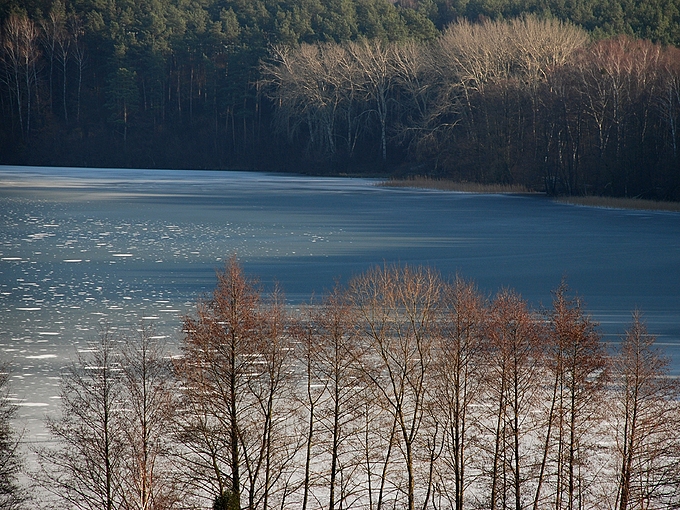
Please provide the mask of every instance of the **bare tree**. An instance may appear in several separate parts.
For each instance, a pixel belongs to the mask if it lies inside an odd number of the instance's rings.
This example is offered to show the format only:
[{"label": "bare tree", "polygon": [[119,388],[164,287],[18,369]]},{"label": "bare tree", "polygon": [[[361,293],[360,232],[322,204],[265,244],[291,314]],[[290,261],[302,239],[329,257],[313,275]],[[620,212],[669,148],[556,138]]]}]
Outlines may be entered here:
[{"label": "bare tree", "polygon": [[76,14],[72,14],[68,20],[69,28],[72,40],[72,55],[78,70],[78,81],[76,95],[76,121],[80,121],[80,117],[81,95],[83,74],[87,60],[87,55],[83,41],[84,29],[82,21]]},{"label": "bare tree", "polygon": [[543,144],[546,150],[542,157],[545,189],[552,193],[562,192],[577,193],[583,188],[581,166],[586,138],[587,121],[583,111],[582,98],[578,92],[579,77],[573,62],[555,69],[549,74],[547,84],[543,87],[540,101],[542,105],[544,139]]},{"label": "bare tree", "polygon": [[241,411],[242,417],[239,439],[248,481],[243,488],[248,497],[247,508],[252,509],[258,508],[283,507],[296,486],[292,483],[295,467],[294,461],[302,442],[295,432],[298,424],[290,396],[293,392],[294,357],[288,319],[280,293],[276,290],[265,305],[260,309],[256,335],[252,340],[245,406]]},{"label": "bare tree", "polygon": [[439,41],[437,52],[442,71],[456,80],[451,83],[461,87],[466,98],[474,91],[483,92],[485,86],[488,82],[501,76],[507,69],[507,63],[503,60],[509,48],[502,49],[507,39],[503,24],[488,21],[481,24],[473,24],[463,20],[450,25],[445,31]]},{"label": "bare tree", "polygon": [[627,331],[618,355],[614,360],[613,378],[616,448],[614,457],[618,464],[616,498],[614,508],[621,510],[637,508],[656,508],[673,504],[667,497],[673,496],[678,481],[677,456],[678,447],[677,432],[680,423],[678,400],[680,389],[675,378],[668,378],[668,362],[654,346],[655,338],[648,334],[639,312],[634,312],[632,323]]},{"label": "bare tree", "polygon": [[515,72],[526,77],[530,86],[539,81],[545,81],[550,73],[569,62],[576,51],[584,47],[588,40],[588,33],[577,26],[562,22],[556,19],[540,19],[533,16],[522,16],[509,22],[512,35],[512,43],[515,48],[514,65]]},{"label": "bare tree", "polygon": [[[430,111],[430,139],[441,139],[435,148],[439,157],[445,158],[460,155],[475,158],[471,163],[483,173],[476,172],[475,178],[485,179],[487,172],[495,171],[494,180],[500,176],[509,181],[519,178],[519,172],[526,172],[527,163],[541,161],[540,117],[542,93],[550,75],[570,61],[571,56],[587,42],[586,32],[571,25],[554,20],[541,20],[533,16],[525,16],[509,21],[486,21],[479,23],[460,21],[453,23],[446,28],[435,45],[432,74],[438,93]],[[470,154],[456,152],[449,156],[452,135],[459,137],[461,129],[469,144]],[[526,151],[531,151],[529,160]]]},{"label": "bare tree", "polygon": [[185,317],[184,324],[183,356],[176,364],[176,371],[183,387],[181,409],[177,414],[180,441],[185,447],[184,460],[191,468],[190,483],[200,498],[213,498],[215,508],[224,509],[282,506],[293,489],[291,470],[293,461],[301,442],[294,432],[298,426],[292,406],[290,380],[293,369],[292,346],[287,318],[280,296],[275,292],[269,302],[263,301],[254,281],[246,277],[236,259],[232,256],[223,271],[217,273],[218,282],[211,299],[199,301],[195,315]]},{"label": "bare tree", "polygon": [[23,466],[22,458],[19,452],[19,441],[21,436],[13,429],[12,422],[16,414],[17,407],[8,399],[9,391],[9,370],[5,367],[0,367],[0,509],[7,510],[19,510],[24,507],[24,503],[27,498],[19,484],[17,477]]},{"label": "bare tree", "polygon": [[529,310],[526,303],[515,292],[501,291],[492,303],[486,333],[488,343],[487,352],[488,359],[484,365],[488,378],[486,386],[494,414],[491,424],[493,428],[493,449],[490,465],[490,488],[489,495],[491,508],[513,508],[517,510],[524,508],[529,498],[528,483],[533,461],[532,443],[538,425],[535,410],[539,397],[542,356],[541,348],[544,338],[539,321]]},{"label": "bare tree", "polygon": [[189,451],[186,459],[195,474],[193,482],[199,491],[223,502],[224,508],[240,508],[244,462],[240,448],[243,413],[246,402],[248,378],[251,368],[253,346],[257,339],[261,301],[260,292],[254,287],[254,282],[245,276],[235,257],[231,257],[223,271],[217,273],[218,282],[211,299],[198,302],[194,316],[187,316],[184,321],[183,357],[176,364],[177,375],[184,387],[182,409],[178,414],[181,441]]},{"label": "bare tree", "polygon": [[[357,143],[363,134],[368,133],[371,120],[377,118],[381,128],[381,145],[383,156],[386,156],[388,101],[392,90],[393,67],[391,63],[393,46],[365,41],[361,43],[340,44],[332,43],[302,44],[298,49],[279,46],[272,49],[270,61],[262,64],[261,69],[263,80],[277,106],[276,115],[279,130],[286,132],[291,139],[306,131],[309,149],[320,155],[334,157],[336,153],[343,148],[347,156],[352,157]],[[418,46],[410,45],[411,57]]]},{"label": "bare tree", "polygon": [[405,141],[409,144],[416,143],[422,138],[427,128],[427,123],[435,88],[432,78],[432,70],[435,65],[432,61],[432,54],[429,49],[414,41],[408,41],[393,46],[393,63],[395,75],[395,87],[397,91],[393,95],[399,94],[399,100],[395,102],[398,113],[396,131],[396,137],[401,143]]},{"label": "bare tree", "polygon": [[[392,421],[392,432],[389,436],[390,443],[397,442],[406,477],[404,486],[398,479],[392,481],[396,488],[406,496],[405,507],[414,510],[417,504],[426,507],[431,496],[433,455],[437,448],[437,435],[429,425],[436,428],[436,424],[429,423],[431,395],[431,374],[433,370],[433,344],[436,337],[437,323],[442,287],[441,280],[435,272],[423,268],[387,267],[383,269],[374,269],[350,282],[350,297],[358,313],[359,331],[370,357],[363,356],[364,373],[370,382],[377,403],[382,401]],[[425,480],[418,504],[416,500],[416,481],[419,477],[418,460],[421,455],[426,459]]]},{"label": "bare tree", "polygon": [[325,393],[326,386],[317,373],[316,359],[317,345],[317,338],[314,321],[311,319],[312,313],[310,309],[306,309],[292,327],[292,333],[296,347],[296,356],[300,366],[302,382],[298,386],[295,397],[300,406],[298,412],[302,415],[302,419],[305,423],[304,432],[304,464],[301,485],[302,490],[301,503],[301,510],[307,510],[312,493],[315,475],[312,470],[312,461],[317,432],[317,414],[320,403]]},{"label": "bare tree", "polygon": [[42,29],[41,34],[42,44],[46,52],[49,63],[48,79],[49,85],[49,91],[50,111],[52,111],[54,102],[54,67],[56,62],[61,65],[62,85],[62,102],[64,118],[68,123],[68,112],[66,100],[67,80],[67,65],[70,54],[69,49],[71,41],[67,28],[67,17],[64,3],[61,1],[57,1],[52,6],[47,16],[47,18],[41,21],[40,25]]},{"label": "bare tree", "polygon": [[132,510],[154,510],[176,508],[180,500],[180,491],[176,485],[175,467],[172,463],[172,417],[174,410],[176,386],[169,352],[161,338],[157,337],[150,326],[142,323],[135,336],[126,338],[122,350],[121,366],[122,370],[121,382],[126,408],[121,425],[125,440],[123,468],[122,495],[124,508]]},{"label": "bare tree", "polygon": [[272,62],[263,64],[262,71],[266,81],[272,85],[272,94],[279,107],[277,112],[290,137],[296,132],[300,123],[307,126],[310,146],[332,156],[336,151],[336,123],[340,106],[345,96],[351,89],[344,82],[346,75],[340,67],[346,60],[345,49],[338,44],[328,43],[326,44],[305,44],[295,49],[279,46],[272,49]]},{"label": "bare tree", "polygon": [[481,388],[483,379],[481,373],[487,306],[486,301],[480,294],[474,284],[457,277],[453,283],[445,288],[443,296],[443,327],[438,340],[436,363],[436,375],[433,379],[436,411],[445,432],[444,448],[440,460],[441,495],[447,499],[451,508],[462,510],[466,505],[466,492],[475,476],[470,473],[471,464],[477,452],[473,447],[473,439],[477,426],[474,406],[481,403]]},{"label": "bare tree", "polygon": [[533,16],[524,16],[510,21],[511,28],[513,35],[511,42],[515,48],[515,62],[513,66],[522,84],[522,89],[526,91],[531,101],[531,131],[534,147],[534,158],[540,159],[539,122],[539,114],[545,105],[541,104],[542,91],[551,80],[552,75],[571,62],[575,53],[584,47],[589,39],[586,31],[574,25],[562,22],[556,19],[540,19]]},{"label": "bare tree", "polygon": [[359,70],[361,77],[361,87],[367,101],[377,117],[380,130],[380,142],[381,158],[384,163],[387,158],[387,122],[389,110],[389,101],[396,75],[394,63],[394,45],[383,43],[377,40],[363,40],[349,43],[348,49]]},{"label": "bare tree", "polygon": [[669,141],[672,148],[672,152],[673,158],[677,160],[678,156],[678,122],[680,118],[680,63],[680,49],[673,47],[667,47],[662,55],[661,88],[657,101],[657,105],[662,119],[668,127],[668,131]]},{"label": "bare tree", "polygon": [[58,498],[60,508],[64,506],[86,510],[109,510],[118,509],[122,502],[121,488],[124,446],[122,414],[123,406],[121,382],[122,370],[114,336],[111,330],[104,329],[88,351],[78,355],[77,361],[61,375],[61,416],[54,418],[48,417],[46,422],[47,428],[56,442],[56,446],[38,449],[39,471],[35,474],[37,481]]},{"label": "bare tree", "polygon": [[[567,297],[567,287],[564,282],[555,292],[550,314],[546,362],[548,373],[553,381],[552,396],[548,418],[544,455],[540,465],[539,487],[536,492],[534,506],[539,507],[544,498],[542,491],[547,470],[551,469],[551,484],[554,488],[550,504],[555,508],[572,510],[596,504],[591,484],[599,469],[589,463],[593,461],[592,455],[602,423],[602,393],[607,376],[607,359],[594,323],[583,311],[580,299]],[[546,464],[552,458],[552,467]],[[582,468],[589,465],[589,470]]]},{"label": "bare tree", "polygon": [[314,325],[314,341],[315,345],[313,363],[320,398],[317,416],[317,432],[318,451],[327,462],[323,463],[323,472],[319,473],[321,489],[328,492],[327,509],[332,510],[351,504],[350,497],[356,496],[356,489],[364,481],[358,479],[357,473],[360,462],[357,458],[356,435],[362,413],[362,386],[357,365],[360,351],[356,343],[353,310],[343,290],[336,288],[311,314],[311,321]]},{"label": "bare tree", "polygon": [[40,54],[38,46],[38,38],[39,32],[34,22],[25,15],[11,14],[4,22],[2,33],[2,57],[5,69],[5,80],[8,85],[16,103],[16,109],[22,137],[27,137],[30,133],[33,104],[33,98],[37,93],[36,87],[37,79],[36,65]]},{"label": "bare tree", "polygon": [[493,121],[497,113],[507,113],[507,108],[493,106],[494,89],[500,87],[499,96],[506,98],[512,96],[510,88],[514,78],[511,74],[515,48],[512,43],[512,34],[508,24],[500,21],[486,21],[480,24],[473,24],[466,21],[459,21],[448,26],[438,41],[435,51],[435,57],[439,94],[432,112],[430,123],[434,133],[442,139],[443,150],[446,151],[453,133],[452,128],[460,124],[472,147],[471,154],[475,161],[475,166],[486,171],[491,167],[489,158],[499,151],[511,149],[508,144],[500,143],[493,138],[494,130]]},{"label": "bare tree", "polygon": [[584,113],[590,120],[597,134],[594,145],[594,149],[598,158],[618,171],[604,176],[607,184],[616,186],[617,192],[627,195],[632,184],[630,170],[624,159],[634,145],[641,148],[650,133],[654,103],[657,97],[662,66],[662,47],[647,41],[641,41],[628,37],[621,36],[592,44],[584,51],[580,52],[575,64],[580,80],[578,87]]}]

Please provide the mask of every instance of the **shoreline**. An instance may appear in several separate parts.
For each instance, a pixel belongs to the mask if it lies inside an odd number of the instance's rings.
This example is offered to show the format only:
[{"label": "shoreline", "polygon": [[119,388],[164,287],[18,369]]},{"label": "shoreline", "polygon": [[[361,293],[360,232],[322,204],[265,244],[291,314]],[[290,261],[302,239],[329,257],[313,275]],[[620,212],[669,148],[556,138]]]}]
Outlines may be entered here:
[{"label": "shoreline", "polygon": [[613,197],[587,196],[574,196],[556,197],[552,200],[561,203],[578,206],[631,210],[648,211],[680,212],[680,202],[659,201],[635,198]]},{"label": "shoreline", "polygon": [[[300,174],[288,172],[270,172],[275,174],[288,175],[300,175],[326,177],[353,177],[380,179],[375,185],[381,187],[424,189],[479,194],[501,194],[543,196],[548,197],[555,202],[569,205],[610,209],[669,212],[680,212],[680,202],[660,201],[636,198],[592,196],[554,196],[550,197],[547,193],[530,189],[523,185],[483,184],[466,181],[458,181],[420,176],[397,178],[342,174],[326,175],[304,173]],[[184,171],[236,172],[262,173],[260,170],[234,169],[186,169],[124,168],[102,167],[101,170],[137,170],[152,171],[156,170],[169,171],[179,170]],[[100,168],[92,168],[77,166],[64,166],[0,165],[0,168],[68,168],[86,170],[97,170]]]},{"label": "shoreline", "polygon": [[387,179],[376,184],[383,187],[406,188],[429,189],[435,190],[485,194],[526,194],[545,195],[545,193],[533,191],[522,185],[483,184],[463,181],[456,181],[418,176],[401,179]]},{"label": "shoreline", "polygon": [[[483,184],[468,182],[463,182],[418,176],[412,178],[384,180],[376,185],[386,187],[428,189],[434,190],[486,194],[524,194],[542,196],[547,196],[546,192],[537,192],[520,185]],[[676,212],[680,212],[680,202],[659,201],[635,198],[590,196],[559,196],[557,197],[550,197],[554,202],[577,206],[630,210]]]}]

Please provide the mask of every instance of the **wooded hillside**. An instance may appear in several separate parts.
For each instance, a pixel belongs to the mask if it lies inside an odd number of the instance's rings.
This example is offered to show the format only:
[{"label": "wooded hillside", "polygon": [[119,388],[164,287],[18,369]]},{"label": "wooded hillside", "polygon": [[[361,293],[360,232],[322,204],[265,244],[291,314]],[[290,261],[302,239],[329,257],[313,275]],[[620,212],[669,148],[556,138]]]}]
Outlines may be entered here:
[{"label": "wooded hillside", "polygon": [[421,174],[490,183],[520,184],[554,193],[680,198],[677,121],[680,116],[680,4],[679,0],[595,2],[444,0],[288,0],[143,0],[9,1],[0,3],[2,38],[0,70],[0,163],[167,168],[227,168],[390,175]]}]

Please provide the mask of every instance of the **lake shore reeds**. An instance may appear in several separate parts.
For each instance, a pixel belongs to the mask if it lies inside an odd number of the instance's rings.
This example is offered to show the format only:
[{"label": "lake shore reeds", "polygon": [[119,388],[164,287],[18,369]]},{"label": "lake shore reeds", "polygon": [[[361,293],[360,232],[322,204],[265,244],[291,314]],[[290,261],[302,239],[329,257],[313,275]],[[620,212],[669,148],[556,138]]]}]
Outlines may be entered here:
[{"label": "lake shore reeds", "polygon": [[378,186],[402,188],[414,188],[473,193],[490,193],[497,194],[534,193],[525,186],[521,185],[485,184],[462,181],[456,181],[445,179],[441,179],[424,176],[415,176],[402,179],[391,179],[380,182]]},{"label": "lake shore reeds", "polygon": [[559,202],[575,205],[604,208],[637,210],[660,211],[680,212],[680,202],[659,201],[636,198],[625,198],[593,196],[567,196],[554,199]]},{"label": "lake shore reeds", "polygon": [[[534,191],[522,185],[483,184],[471,182],[432,178],[425,176],[415,176],[402,179],[392,179],[379,182],[378,186],[401,188],[412,188],[486,194],[526,194],[545,195],[545,193]],[[636,198],[591,196],[564,196],[553,198],[557,202],[579,206],[635,210],[660,211],[680,212],[680,202],[660,201]]]}]

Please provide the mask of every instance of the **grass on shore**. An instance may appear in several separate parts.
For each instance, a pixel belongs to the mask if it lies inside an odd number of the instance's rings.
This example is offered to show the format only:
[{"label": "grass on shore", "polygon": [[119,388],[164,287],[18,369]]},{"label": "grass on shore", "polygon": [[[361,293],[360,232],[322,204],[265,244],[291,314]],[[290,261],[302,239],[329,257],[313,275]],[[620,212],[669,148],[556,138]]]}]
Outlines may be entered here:
[{"label": "grass on shore", "polygon": [[680,202],[675,202],[659,201],[631,198],[602,197],[596,196],[573,196],[569,197],[558,197],[556,201],[569,204],[585,206],[618,209],[643,210],[654,211],[663,211],[680,212]]},{"label": "grass on shore", "polygon": [[482,184],[470,182],[460,182],[443,179],[437,179],[424,176],[415,176],[403,179],[391,179],[378,183],[379,186],[403,188],[413,188],[430,189],[446,191],[452,191],[472,193],[494,193],[498,194],[505,193],[530,193],[531,191],[524,186],[520,185]]},{"label": "grass on shore", "polygon": [[[416,188],[473,193],[509,194],[526,193],[536,193],[521,185],[482,184],[470,182],[460,182],[444,179],[438,179],[425,176],[415,176],[402,179],[392,179],[380,182],[379,186],[403,188]],[[657,201],[633,198],[625,198],[590,196],[573,196],[569,197],[559,197],[554,200],[563,203],[583,206],[619,209],[680,212],[680,202]]]}]

